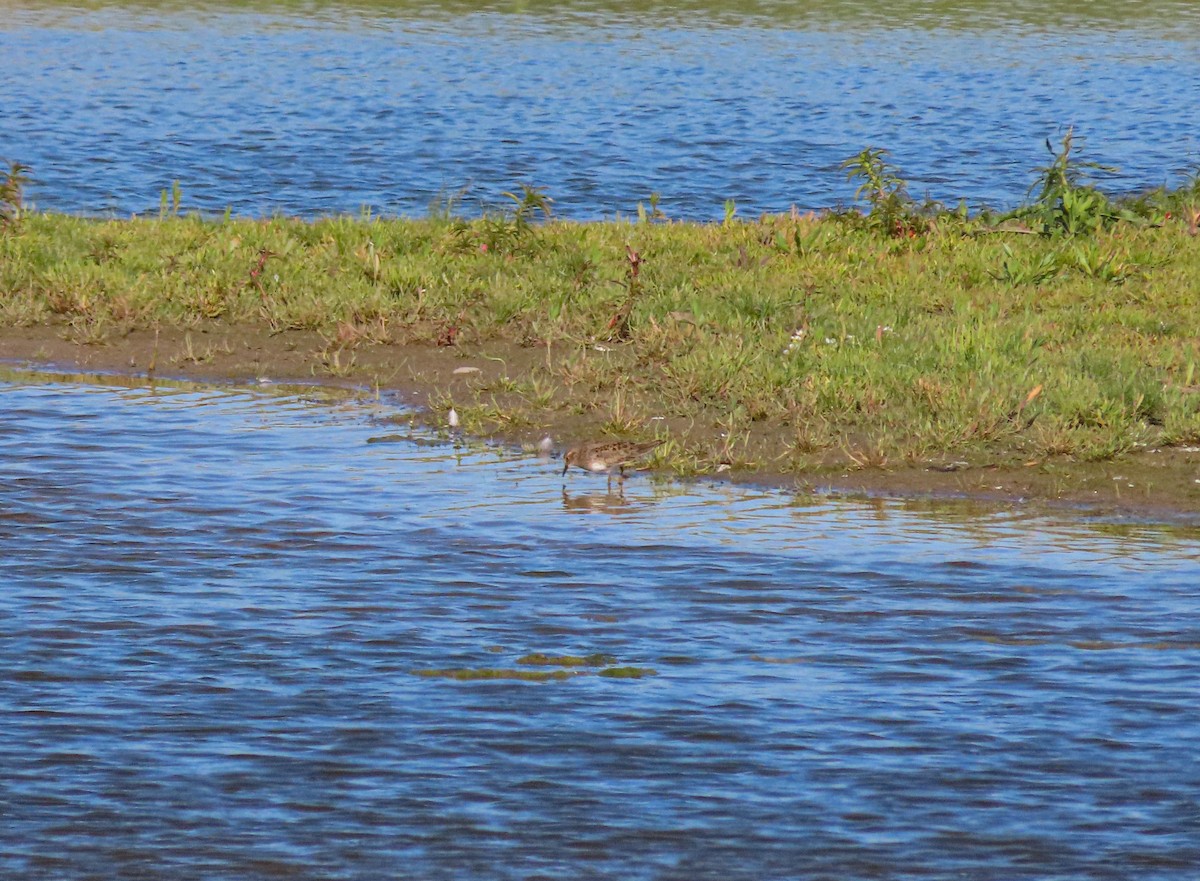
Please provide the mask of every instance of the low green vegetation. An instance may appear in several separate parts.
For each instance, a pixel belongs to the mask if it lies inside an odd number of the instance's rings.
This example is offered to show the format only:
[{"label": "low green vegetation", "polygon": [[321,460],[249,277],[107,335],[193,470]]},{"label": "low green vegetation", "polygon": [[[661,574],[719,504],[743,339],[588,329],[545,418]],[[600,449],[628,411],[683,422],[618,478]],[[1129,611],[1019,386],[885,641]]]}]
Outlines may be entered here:
[{"label": "low green vegetation", "polygon": [[465,429],[487,434],[523,431],[666,438],[652,463],[686,473],[731,466],[783,472],[899,465],[956,459],[1018,463],[1060,457],[1102,461],[1147,445],[1200,444],[1200,238],[1196,237],[1200,184],[1119,201],[1106,196],[1085,177],[1099,169],[1077,161],[1069,133],[1031,190],[1028,204],[1008,213],[980,213],[915,202],[884,151],[868,150],[847,162],[846,170],[861,186],[857,210],[739,218],[731,204],[721,224],[670,221],[654,199],[633,218],[592,224],[556,220],[549,197],[535,186],[508,195],[513,206],[472,220],[439,211],[424,219],[330,218],[315,220],[206,218],[187,214],[175,189],[158,217],[106,220],[22,212],[19,190],[28,170],[14,165],[0,194],[0,327],[51,325],[79,344],[116,346],[138,329],[261,328],[263,339],[282,340],[305,330],[321,339],[315,362],[327,375],[355,377],[362,353],[418,346],[501,361],[503,371],[432,395],[434,412],[454,407]]}]

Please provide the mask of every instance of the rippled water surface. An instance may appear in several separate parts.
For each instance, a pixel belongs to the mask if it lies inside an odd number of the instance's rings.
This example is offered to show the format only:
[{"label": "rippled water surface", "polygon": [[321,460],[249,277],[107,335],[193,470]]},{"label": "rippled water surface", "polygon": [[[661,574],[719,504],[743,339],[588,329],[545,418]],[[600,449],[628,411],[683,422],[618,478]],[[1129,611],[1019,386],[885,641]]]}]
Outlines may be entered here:
[{"label": "rippled water surface", "polygon": [[[1188,530],[1041,519],[1021,513],[833,503],[747,489],[628,481],[622,497],[586,473],[561,480],[555,462],[421,435],[397,441],[389,405],[317,394],[111,385],[12,373],[0,386],[0,868],[3,878],[639,878],[1188,879],[1200,863],[1200,682],[1200,537]],[[642,667],[642,679],[606,678],[592,669],[563,681],[459,680],[421,675],[450,669],[547,670],[520,663],[530,653],[610,656],[603,667]]]},{"label": "rippled water surface", "polygon": [[197,4],[17,0],[0,4],[0,156],[34,166],[33,200],[44,209],[98,213],[155,210],[161,189],[180,179],[186,207],[248,214],[353,212],[366,205],[387,213],[423,214],[431,202],[467,190],[461,208],[471,214],[523,181],[546,186],[560,213],[584,219],[629,211],[657,191],[669,216],[719,217],[728,198],[745,213],[831,205],[854,197],[837,164],[869,145],[890,148],[917,195],[1010,207],[1020,201],[1049,156],[1043,143],[1071,126],[1090,143],[1090,158],[1123,167],[1105,186],[1124,191],[1178,183],[1200,163],[1194,118],[1200,83],[1200,4],[1160,0],[1135,4],[977,0],[962,3],[832,2],[568,0],[557,2],[209,2]]}]

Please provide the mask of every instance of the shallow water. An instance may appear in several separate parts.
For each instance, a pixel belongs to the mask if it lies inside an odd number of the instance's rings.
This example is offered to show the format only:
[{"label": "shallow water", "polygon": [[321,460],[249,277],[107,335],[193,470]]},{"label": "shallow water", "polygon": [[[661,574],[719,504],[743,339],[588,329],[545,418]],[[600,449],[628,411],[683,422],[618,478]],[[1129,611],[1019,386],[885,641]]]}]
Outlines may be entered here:
[{"label": "shallow water", "polygon": [[[1200,862],[1200,710],[1195,699],[1200,651],[1200,535],[1193,529],[1038,517],[1016,510],[841,503],[748,489],[630,479],[619,496],[590,474],[560,478],[556,462],[419,433],[395,443],[391,404],[315,391],[281,392],[125,383],[10,373],[0,389],[0,875],[12,878],[755,878],[1187,879]],[[451,668],[517,668],[528,653],[613,656],[613,663],[655,670],[639,680],[582,675],[563,682],[461,681],[418,675]]]},{"label": "shallow water", "polygon": [[92,213],[157,211],[160,191],[179,179],[185,208],[253,214],[355,212],[365,205],[388,214],[417,214],[465,189],[458,209],[473,215],[522,181],[545,186],[561,214],[582,219],[629,213],[656,191],[668,216],[698,218],[721,217],[725,199],[735,199],[743,215],[852,202],[854,189],[837,165],[868,146],[889,148],[917,196],[1009,207],[1021,201],[1067,125],[1090,144],[1085,157],[1123,168],[1103,185],[1118,192],[1179,183],[1200,165],[1193,115],[1200,88],[1200,5],[1168,0],[1135,4],[1043,2],[901,3],[640,2],[268,3],[147,4],[124,2],[73,3],[18,0],[4,4],[0,24],[0,156],[34,166],[31,198],[42,209]]}]

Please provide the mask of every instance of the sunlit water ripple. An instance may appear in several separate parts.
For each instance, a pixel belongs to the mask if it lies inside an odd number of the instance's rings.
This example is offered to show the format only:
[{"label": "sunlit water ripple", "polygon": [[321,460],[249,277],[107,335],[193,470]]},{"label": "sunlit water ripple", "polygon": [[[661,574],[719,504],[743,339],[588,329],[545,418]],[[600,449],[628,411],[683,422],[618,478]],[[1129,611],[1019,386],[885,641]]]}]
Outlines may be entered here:
[{"label": "sunlit water ripple", "polygon": [[699,10],[646,2],[462,3],[202,3],[197,5],[20,0],[7,4],[0,26],[0,157],[33,165],[32,201],[43,209],[91,213],[156,211],[161,190],[181,181],[184,209],[309,216],[371,208],[389,214],[417,214],[465,189],[458,209],[472,215],[524,182],[545,186],[560,214],[585,219],[631,213],[655,191],[671,217],[714,218],[732,198],[745,216],[797,206],[821,209],[854,199],[839,162],[869,146],[889,148],[916,196],[1009,208],[1021,201],[1067,126],[1090,145],[1086,158],[1122,167],[1104,186],[1117,192],[1180,184],[1200,163],[1193,118],[1200,87],[1200,7],[1193,3],[1144,2],[1131,11],[1109,4],[975,2],[967,4],[701,2]]},{"label": "sunlit water ripple", "polygon": [[[629,480],[622,498],[582,472],[562,482],[556,464],[505,450],[462,446],[420,431],[413,442],[375,442],[395,432],[390,404],[310,392],[105,385],[28,374],[0,384],[0,872],[8,878],[653,878],[1190,879],[1200,861],[1200,710],[1195,699],[1200,646],[1200,544],[1194,530],[1042,519],[1021,512],[836,503],[753,489]],[[446,668],[513,668],[529,652],[605,655],[656,672],[636,681],[585,675],[561,682],[455,681],[416,674]]]}]

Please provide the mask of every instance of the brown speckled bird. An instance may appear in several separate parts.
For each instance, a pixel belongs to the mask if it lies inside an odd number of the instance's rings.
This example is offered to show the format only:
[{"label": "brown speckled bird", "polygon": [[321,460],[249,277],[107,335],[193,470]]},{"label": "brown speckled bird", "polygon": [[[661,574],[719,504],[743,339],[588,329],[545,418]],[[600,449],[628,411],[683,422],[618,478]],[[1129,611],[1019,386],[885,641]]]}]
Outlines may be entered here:
[{"label": "brown speckled bird", "polygon": [[610,482],[615,471],[623,479],[625,466],[639,460],[661,445],[662,441],[635,442],[625,441],[609,441],[584,444],[568,449],[564,456],[563,476],[572,465],[597,473],[608,473]]}]

